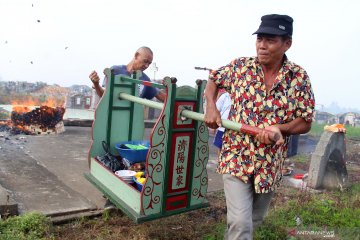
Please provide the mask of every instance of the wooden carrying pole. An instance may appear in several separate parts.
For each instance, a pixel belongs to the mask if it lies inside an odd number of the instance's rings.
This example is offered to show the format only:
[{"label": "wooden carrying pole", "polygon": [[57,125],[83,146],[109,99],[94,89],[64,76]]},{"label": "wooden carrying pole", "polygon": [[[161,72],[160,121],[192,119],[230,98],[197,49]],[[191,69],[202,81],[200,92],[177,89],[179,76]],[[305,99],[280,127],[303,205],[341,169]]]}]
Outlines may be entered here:
[{"label": "wooden carrying pole", "polygon": [[[252,126],[245,124],[237,123],[229,120],[223,119],[221,119],[221,123],[224,128],[240,132],[249,134],[254,136],[262,132],[262,131],[266,131],[269,133],[269,137],[271,140],[276,142],[280,137],[278,133],[271,132],[264,129]],[[126,93],[120,93],[118,98],[122,99],[137,103],[150,107],[161,110],[163,107],[163,103],[156,102],[149,100],[137,97],[134,96]],[[181,112],[181,116],[195,120],[202,121],[204,121],[204,114],[195,112],[189,110],[183,109]]]}]

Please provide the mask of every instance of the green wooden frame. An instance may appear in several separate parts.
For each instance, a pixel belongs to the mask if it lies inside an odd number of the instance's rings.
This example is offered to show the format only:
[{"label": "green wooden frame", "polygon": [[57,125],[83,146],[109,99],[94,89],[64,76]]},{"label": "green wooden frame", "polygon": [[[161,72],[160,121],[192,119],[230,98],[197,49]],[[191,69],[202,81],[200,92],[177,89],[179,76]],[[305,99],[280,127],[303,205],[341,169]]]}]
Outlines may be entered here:
[{"label": "green wooden frame", "polygon": [[[196,89],[187,86],[183,87],[177,87],[175,78],[166,77],[162,84],[151,83],[138,80],[139,74],[132,78],[121,75],[115,75],[107,68],[105,72],[109,80],[105,92],[96,109],[93,127],[92,143],[89,152],[89,158],[90,172],[85,174],[86,178],[114,203],[117,207],[124,211],[128,216],[136,222],[141,222],[181,213],[208,206],[206,196],[208,180],[206,168],[208,157],[208,129],[202,121],[191,120],[192,127],[177,125],[179,114],[175,115],[175,107],[179,113],[182,104],[194,106],[194,111],[203,113],[202,94],[207,81],[197,81]],[[123,181],[94,158],[105,153],[101,144],[103,140],[109,144],[111,153],[117,155],[114,145],[119,141],[143,140],[144,130],[144,103],[157,108],[161,109],[161,113],[154,126],[149,140],[151,144],[146,163],[147,180],[144,184],[142,192],[138,192],[134,187]],[[175,175],[175,164],[182,164],[176,161],[174,141],[183,137],[191,140],[186,146],[193,149],[188,157],[184,158],[187,162],[186,169],[179,175]],[[167,95],[164,103],[152,103],[147,100],[137,98],[138,94],[137,84],[142,84],[164,89]],[[169,178],[184,177],[183,186],[184,190],[177,190],[175,185],[169,184]],[[121,99],[120,93],[134,96],[132,101]]]}]

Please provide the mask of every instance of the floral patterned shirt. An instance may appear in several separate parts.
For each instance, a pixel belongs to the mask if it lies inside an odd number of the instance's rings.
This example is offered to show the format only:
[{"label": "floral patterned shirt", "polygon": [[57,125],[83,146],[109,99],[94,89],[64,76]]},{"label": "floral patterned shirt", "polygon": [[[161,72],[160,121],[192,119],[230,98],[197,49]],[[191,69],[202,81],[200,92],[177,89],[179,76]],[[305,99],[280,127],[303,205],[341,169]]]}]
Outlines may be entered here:
[{"label": "floral patterned shirt", "polygon": [[[303,118],[308,122],[312,121],[315,103],[314,97],[308,75],[304,69],[297,65],[287,60],[286,55],[283,64],[271,89],[267,93],[266,89],[263,70],[256,57],[244,58],[236,59],[229,64],[221,68],[210,73],[209,80],[214,81],[218,88],[225,88],[230,94],[232,102],[230,113],[228,119],[232,121],[262,128],[271,125],[287,123],[299,117]],[[256,193],[267,193],[273,191],[276,185],[282,179],[282,168],[287,152],[287,147],[290,137],[286,137],[284,145],[267,145],[256,140],[254,136],[237,132],[232,130],[226,130],[223,139],[223,143],[218,165],[217,172],[222,174],[229,173],[239,178],[246,183],[253,182]]]}]

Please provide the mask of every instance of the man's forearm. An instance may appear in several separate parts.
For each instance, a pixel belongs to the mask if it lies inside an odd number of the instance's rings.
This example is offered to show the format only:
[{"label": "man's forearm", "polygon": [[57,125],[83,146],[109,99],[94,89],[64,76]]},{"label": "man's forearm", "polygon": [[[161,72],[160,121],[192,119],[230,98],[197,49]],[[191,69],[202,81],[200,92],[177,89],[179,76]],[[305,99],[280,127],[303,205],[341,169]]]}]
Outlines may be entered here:
[{"label": "man's forearm", "polygon": [[213,81],[209,80],[207,83],[205,90],[206,108],[216,108],[216,100],[217,92],[218,90],[216,85]]},{"label": "man's forearm", "polygon": [[103,90],[102,87],[98,84],[94,84],[93,87],[94,88],[96,92],[99,97],[103,97],[102,96],[104,92],[104,88]]},{"label": "man's forearm", "polygon": [[205,90],[206,108],[206,110],[204,120],[206,125],[211,128],[215,129],[222,125],[221,124],[221,116],[219,111],[217,110],[216,105],[216,97],[218,90],[216,85],[213,81],[209,80],[207,83]]},{"label": "man's forearm", "polygon": [[290,122],[285,124],[280,124],[276,126],[279,127],[279,128],[281,132],[284,136],[292,135],[303,134],[309,132],[311,128],[311,122],[307,122],[302,118],[299,117]]},{"label": "man's forearm", "polygon": [[165,91],[164,90],[160,90],[160,92],[159,90],[155,97],[160,101],[163,102],[165,101],[166,97],[167,96]]}]

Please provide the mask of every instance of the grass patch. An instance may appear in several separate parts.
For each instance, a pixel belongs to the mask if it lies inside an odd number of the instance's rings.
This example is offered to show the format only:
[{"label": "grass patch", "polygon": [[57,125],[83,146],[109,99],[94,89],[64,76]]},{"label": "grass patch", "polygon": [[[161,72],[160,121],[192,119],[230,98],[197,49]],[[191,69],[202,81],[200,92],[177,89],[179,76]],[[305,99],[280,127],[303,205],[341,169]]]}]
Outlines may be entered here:
[{"label": "grass patch", "polygon": [[101,216],[90,219],[85,219],[54,227],[53,235],[56,240],[83,239],[106,239],[127,240],[134,239],[143,240],[147,239],[162,240],[189,240],[212,239],[223,239],[225,226],[225,219],[226,211],[224,195],[222,191],[217,192],[208,193],[207,198],[210,203],[210,207],[196,210],[139,224],[135,224],[125,215],[120,211],[115,210],[105,213]]},{"label": "grass patch", "polygon": [[[345,126],[346,130],[346,137],[348,137],[354,139],[360,139],[360,127]],[[327,124],[321,124],[314,122],[313,121],[312,126],[310,132],[311,135],[316,136],[321,136],[321,135],[324,131],[324,126]]]},{"label": "grass patch", "polygon": [[295,168],[298,169],[300,169],[304,171],[308,171],[311,159],[311,155],[303,155],[305,154],[299,155],[300,154],[293,156],[290,159],[290,163],[295,164]]},{"label": "grass patch", "polygon": [[288,231],[284,228],[278,226],[272,222],[270,221],[266,221],[265,224],[264,224],[257,229],[254,233],[254,239],[257,240],[272,240],[287,239],[288,233]]},{"label": "grass patch", "polygon": [[202,239],[205,240],[216,240],[223,239],[224,237],[226,227],[226,223],[224,222],[223,222],[214,226],[214,227],[211,233],[205,235]]},{"label": "grass patch", "polygon": [[51,236],[49,235],[51,227],[51,223],[47,217],[39,213],[28,213],[20,216],[10,217],[5,220],[0,221],[0,239],[5,240],[30,240],[47,239],[51,239]]},{"label": "grass patch", "polygon": [[321,124],[314,122],[312,122],[310,133],[312,135],[317,136],[321,136],[321,135],[324,131],[324,126],[327,124]]},{"label": "grass patch", "polygon": [[[283,187],[276,192],[277,197],[273,203],[270,211],[263,224],[254,231],[254,240],[261,240],[298,239],[318,239],[316,235],[301,235],[301,231],[306,232],[314,231],[323,232],[328,234],[335,233],[333,239],[360,239],[360,183],[356,183],[349,188],[346,192],[336,191],[317,193],[313,193],[309,191],[299,191],[298,189]],[[215,227],[212,232],[206,235],[202,239],[208,240],[223,239],[223,236],[226,224],[222,222]],[[292,230],[295,230],[295,236],[290,235]],[[296,218],[300,219],[297,223]]]},{"label": "grass patch", "polygon": [[308,163],[310,159],[309,160],[309,156],[305,155],[296,155],[291,157],[291,162],[298,163]]},{"label": "grass patch", "polygon": [[[167,239],[191,240],[195,239],[210,240],[223,239],[226,223],[226,211],[224,193],[220,191],[207,196],[211,207],[139,224],[134,223],[120,211],[105,212],[102,216],[95,218],[81,218],[68,224],[53,226],[45,216],[35,213],[30,213],[0,221],[0,240],[22,240],[55,239],[59,240],[82,239],[127,239],[154,239],[158,240]],[[292,187],[281,186],[275,194],[269,213],[264,222],[254,233],[254,240],[291,239],[312,239],[319,236],[291,236],[288,231],[334,231],[335,239],[359,239],[360,233],[360,183],[355,183],[345,192],[331,191],[320,193],[315,193],[308,191],[301,191]],[[297,216],[302,223],[296,221]]]},{"label": "grass patch", "polygon": [[299,191],[284,204],[274,206],[265,220],[264,224],[255,233],[255,239],[288,239],[286,236],[291,229],[310,231],[334,231],[335,235],[339,239],[359,239],[360,233],[360,184],[356,183],[346,192],[342,192],[338,191],[315,194],[308,192]]}]

